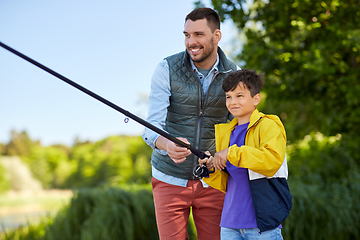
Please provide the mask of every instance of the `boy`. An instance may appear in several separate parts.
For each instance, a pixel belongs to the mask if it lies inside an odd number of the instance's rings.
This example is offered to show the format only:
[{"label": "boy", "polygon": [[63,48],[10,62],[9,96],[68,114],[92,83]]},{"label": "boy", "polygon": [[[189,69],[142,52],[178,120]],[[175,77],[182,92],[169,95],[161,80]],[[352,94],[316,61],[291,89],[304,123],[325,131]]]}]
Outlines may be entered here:
[{"label": "boy", "polygon": [[222,87],[226,94],[226,105],[231,114],[235,117],[231,122],[215,125],[215,137],[217,153],[212,158],[199,160],[200,164],[206,163],[206,166],[210,169],[214,167],[217,171],[202,179],[209,185],[226,193],[225,197],[220,226],[222,239],[283,239],[281,233],[281,224],[288,215],[292,204],[292,198],[287,183],[287,162],[285,157],[286,147],[286,132],[278,116],[261,114],[256,108],[261,99],[260,92],[263,82],[262,77],[252,70],[241,70],[229,74],[224,80]]}]

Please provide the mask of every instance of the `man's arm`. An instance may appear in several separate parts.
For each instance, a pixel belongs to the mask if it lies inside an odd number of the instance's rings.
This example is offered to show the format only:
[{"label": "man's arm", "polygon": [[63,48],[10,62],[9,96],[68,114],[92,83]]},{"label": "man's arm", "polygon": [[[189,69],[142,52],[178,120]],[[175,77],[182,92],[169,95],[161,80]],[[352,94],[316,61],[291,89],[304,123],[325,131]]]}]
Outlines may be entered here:
[{"label": "man's arm", "polygon": [[[151,89],[149,97],[149,110],[148,114],[147,121],[153,125],[163,130],[165,126],[165,121],[167,114],[167,108],[170,104],[170,99],[171,93],[169,75],[169,67],[166,60],[162,60],[157,66],[152,77],[151,82]],[[149,146],[158,151],[163,155],[168,154],[171,159],[176,163],[183,162],[186,158],[186,156],[190,155],[191,151],[185,148],[177,146],[176,144],[164,137],[156,133],[151,130],[146,128],[145,132],[142,136],[144,140]],[[188,144],[190,143],[184,138],[178,138]]]},{"label": "man's arm", "polygon": [[[148,116],[146,120],[151,124],[163,130],[165,126],[165,121],[167,114],[167,108],[170,103],[169,99],[171,95],[169,77],[169,68],[166,60],[162,60],[157,66],[153,74],[151,81],[151,89],[149,97],[149,107]],[[156,148],[155,143],[159,135],[159,134],[145,127],[145,132],[142,136],[144,140],[148,145],[154,149]],[[159,151],[161,154],[166,155],[166,151]]]}]

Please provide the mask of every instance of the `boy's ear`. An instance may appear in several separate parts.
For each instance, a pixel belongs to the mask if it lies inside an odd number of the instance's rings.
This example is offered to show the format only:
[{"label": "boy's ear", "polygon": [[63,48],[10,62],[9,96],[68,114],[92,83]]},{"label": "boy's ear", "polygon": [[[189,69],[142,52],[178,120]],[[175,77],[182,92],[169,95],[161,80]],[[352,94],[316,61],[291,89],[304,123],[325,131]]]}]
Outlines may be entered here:
[{"label": "boy's ear", "polygon": [[256,106],[260,103],[261,97],[260,93],[256,94],[253,98],[254,102],[255,107]]}]

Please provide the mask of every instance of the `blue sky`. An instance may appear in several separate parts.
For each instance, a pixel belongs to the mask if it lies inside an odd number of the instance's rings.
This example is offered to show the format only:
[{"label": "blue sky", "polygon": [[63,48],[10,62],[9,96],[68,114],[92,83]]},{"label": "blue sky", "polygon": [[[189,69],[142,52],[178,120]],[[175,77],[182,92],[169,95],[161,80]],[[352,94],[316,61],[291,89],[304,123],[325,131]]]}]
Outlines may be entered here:
[{"label": "blue sky", "polygon": [[[150,88],[150,80],[155,67],[164,57],[184,50],[183,26],[185,17],[194,7],[193,0],[174,1],[170,0],[141,1],[132,1],[106,0],[102,1],[84,0],[67,1],[25,0],[0,0],[0,41],[17,50],[132,113],[144,119],[147,115],[147,98]],[[82,141],[97,141],[111,135],[141,135],[145,128],[132,120],[125,124],[124,120],[125,116],[28,62],[0,47],[0,143],[9,142],[11,130],[26,131],[32,140],[40,140],[43,145],[62,143],[71,146],[77,136]],[[223,37],[219,45],[230,55],[234,48],[232,41],[236,34],[236,28],[229,22],[225,22],[222,26]]]}]

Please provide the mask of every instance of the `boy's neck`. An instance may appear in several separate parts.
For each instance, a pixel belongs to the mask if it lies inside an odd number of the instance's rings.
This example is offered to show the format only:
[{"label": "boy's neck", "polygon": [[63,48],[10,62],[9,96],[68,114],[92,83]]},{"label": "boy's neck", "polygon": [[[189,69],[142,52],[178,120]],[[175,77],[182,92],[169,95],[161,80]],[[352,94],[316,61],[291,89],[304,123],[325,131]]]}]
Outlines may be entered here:
[{"label": "boy's neck", "polygon": [[238,117],[238,121],[237,125],[242,125],[250,122],[250,117],[248,120],[241,118],[243,119],[239,119]]},{"label": "boy's neck", "polygon": [[250,120],[252,114],[255,110],[257,108],[254,108],[254,109],[250,115],[241,117],[237,117],[238,122],[238,126],[239,125],[245,124],[251,121]]}]

